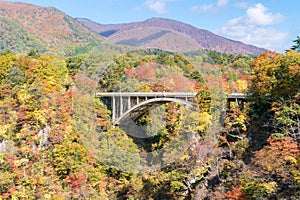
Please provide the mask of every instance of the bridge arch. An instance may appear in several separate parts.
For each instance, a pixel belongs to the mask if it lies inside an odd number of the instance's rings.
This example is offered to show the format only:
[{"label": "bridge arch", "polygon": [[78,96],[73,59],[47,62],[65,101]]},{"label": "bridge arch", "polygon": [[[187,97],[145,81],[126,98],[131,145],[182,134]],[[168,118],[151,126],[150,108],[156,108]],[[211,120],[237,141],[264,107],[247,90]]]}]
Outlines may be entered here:
[{"label": "bridge arch", "polygon": [[[160,105],[171,102],[179,103],[190,107],[193,108],[197,107],[191,102],[182,99],[163,97],[160,98],[157,98],[149,99],[138,104],[134,106],[121,115],[121,116],[112,123],[115,125],[119,125],[123,120],[127,118],[133,113],[139,110],[139,109],[148,108],[148,106],[156,105],[156,104]],[[142,112],[143,115],[146,112]],[[137,116],[136,120],[138,118]]]},{"label": "bridge arch", "polygon": [[[113,125],[119,125],[121,121],[129,116],[134,113],[136,113],[134,120],[136,120],[140,116],[145,113],[147,108],[154,105],[159,105],[170,102],[176,102],[191,107],[196,108],[195,100],[198,93],[196,92],[106,92],[98,92],[94,95],[100,98],[103,102],[112,112],[112,121]],[[232,93],[227,96],[227,108],[230,109],[230,104],[235,102],[235,107],[239,107],[243,108],[243,104],[247,101],[245,94],[241,93]]]}]

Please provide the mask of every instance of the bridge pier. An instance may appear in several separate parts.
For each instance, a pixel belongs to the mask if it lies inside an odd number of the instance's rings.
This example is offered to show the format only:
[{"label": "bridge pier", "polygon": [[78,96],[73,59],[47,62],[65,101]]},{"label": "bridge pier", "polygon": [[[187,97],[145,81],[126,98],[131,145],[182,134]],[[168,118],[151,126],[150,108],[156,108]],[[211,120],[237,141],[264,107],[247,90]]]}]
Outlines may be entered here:
[{"label": "bridge pier", "polygon": [[131,97],[128,97],[128,109],[131,109]]},{"label": "bridge pier", "polygon": [[227,109],[230,110],[231,110],[232,106],[232,103],[234,103],[234,107],[236,108],[240,108],[241,110],[244,109],[244,105],[246,101],[245,96],[245,94],[241,93],[233,93],[229,95],[228,94],[227,101]]},{"label": "bridge pier", "polygon": [[112,121],[115,121],[116,117],[116,111],[115,113],[116,107],[115,95],[114,97],[113,95],[112,100]]}]

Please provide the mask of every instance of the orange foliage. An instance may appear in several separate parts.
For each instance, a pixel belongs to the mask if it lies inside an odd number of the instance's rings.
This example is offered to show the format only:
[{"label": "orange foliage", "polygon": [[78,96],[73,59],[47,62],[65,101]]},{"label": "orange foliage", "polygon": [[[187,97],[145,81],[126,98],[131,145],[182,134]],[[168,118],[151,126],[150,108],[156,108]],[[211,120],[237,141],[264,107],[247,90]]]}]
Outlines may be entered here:
[{"label": "orange foliage", "polygon": [[83,183],[86,182],[87,178],[87,176],[85,174],[81,173],[77,174],[73,174],[71,173],[64,181],[69,185],[70,185],[73,191],[77,191],[80,190]]},{"label": "orange foliage", "polygon": [[296,160],[300,153],[298,145],[290,137],[284,138],[276,139],[272,136],[268,138],[269,145],[257,152],[253,161],[259,168],[264,176],[275,178],[276,180],[280,180],[284,182],[289,181],[290,183],[293,179],[293,173],[299,170],[297,166]]},{"label": "orange foliage", "polygon": [[247,200],[252,199],[244,193],[242,191],[242,186],[235,186],[237,187],[233,187],[231,191],[229,191],[224,195],[231,200]]},{"label": "orange foliage", "polygon": [[270,150],[276,150],[281,152],[282,156],[292,156],[296,159],[299,154],[299,148],[297,144],[295,143],[291,137],[284,138],[284,140],[278,140],[276,139],[272,136],[270,136],[267,141],[269,142],[270,146]]}]

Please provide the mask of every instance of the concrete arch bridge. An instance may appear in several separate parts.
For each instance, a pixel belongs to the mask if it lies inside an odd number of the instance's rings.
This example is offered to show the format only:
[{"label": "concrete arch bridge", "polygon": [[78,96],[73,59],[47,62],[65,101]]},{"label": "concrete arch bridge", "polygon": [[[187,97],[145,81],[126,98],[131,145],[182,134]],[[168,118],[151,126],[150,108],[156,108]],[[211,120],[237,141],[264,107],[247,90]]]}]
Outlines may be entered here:
[{"label": "concrete arch bridge", "polygon": [[[134,121],[136,120],[148,111],[154,105],[160,105],[171,102],[174,102],[191,107],[196,107],[195,99],[198,93],[196,92],[106,92],[108,93],[97,92],[95,95],[101,99],[112,111],[112,121],[113,125],[119,125],[122,121],[130,116]],[[230,108],[231,102],[234,102],[236,107],[242,106],[245,101],[245,94],[241,93],[233,93],[227,96],[228,108]]]}]

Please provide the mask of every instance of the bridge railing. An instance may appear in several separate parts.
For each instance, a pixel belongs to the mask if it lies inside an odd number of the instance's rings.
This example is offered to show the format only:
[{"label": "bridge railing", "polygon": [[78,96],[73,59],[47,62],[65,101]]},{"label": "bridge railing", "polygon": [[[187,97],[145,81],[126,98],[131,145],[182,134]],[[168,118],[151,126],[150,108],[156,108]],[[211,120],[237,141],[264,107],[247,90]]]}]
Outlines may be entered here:
[{"label": "bridge railing", "polygon": [[246,94],[244,93],[233,92],[233,93],[227,95],[227,98],[232,99],[245,99],[246,98]]},{"label": "bridge railing", "polygon": [[99,92],[95,93],[96,98],[97,97],[111,97],[115,96],[116,97],[120,96],[125,97],[194,97],[199,93],[195,92]]},{"label": "bridge railing", "polygon": [[[145,96],[152,97],[162,96],[165,97],[194,97],[199,93],[195,92],[96,92],[95,95],[97,97],[106,97],[121,96],[126,97],[131,96],[133,97],[140,96],[147,97]],[[246,94],[244,93],[233,92],[233,93],[227,95],[227,98],[237,98],[242,99],[246,98]]]}]

